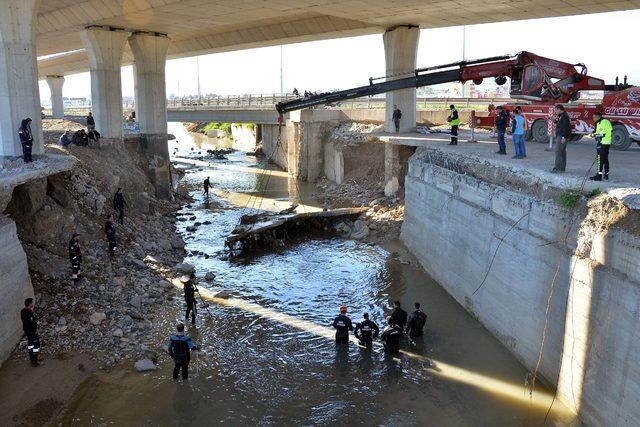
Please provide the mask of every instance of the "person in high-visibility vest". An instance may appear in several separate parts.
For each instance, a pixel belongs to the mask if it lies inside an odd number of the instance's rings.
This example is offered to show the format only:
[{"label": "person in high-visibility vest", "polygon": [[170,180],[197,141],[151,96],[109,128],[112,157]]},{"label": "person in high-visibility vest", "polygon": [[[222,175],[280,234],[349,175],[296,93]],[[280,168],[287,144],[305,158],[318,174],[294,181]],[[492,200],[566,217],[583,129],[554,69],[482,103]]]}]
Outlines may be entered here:
[{"label": "person in high-visibility vest", "polygon": [[455,105],[451,104],[450,107],[450,114],[447,120],[451,126],[451,130],[450,133],[451,137],[451,141],[449,145],[457,145],[458,139],[457,137],[458,133],[458,129],[460,122],[457,109],[456,109]]},{"label": "person in high-visibility vest", "polygon": [[590,178],[590,180],[596,181],[609,180],[609,151],[612,139],[612,125],[610,121],[603,118],[601,112],[595,112],[593,118],[595,126],[593,136],[595,137],[597,144],[597,174]]}]

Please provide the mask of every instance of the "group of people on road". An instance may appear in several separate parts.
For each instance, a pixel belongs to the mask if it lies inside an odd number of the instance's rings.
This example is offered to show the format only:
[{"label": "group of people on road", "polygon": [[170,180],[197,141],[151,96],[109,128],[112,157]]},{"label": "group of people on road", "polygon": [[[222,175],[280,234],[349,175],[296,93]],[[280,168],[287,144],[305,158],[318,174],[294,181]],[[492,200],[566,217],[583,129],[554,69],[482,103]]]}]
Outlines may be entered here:
[{"label": "group of people on road", "polygon": [[363,313],[363,320],[355,325],[355,329],[351,320],[347,315],[347,307],[343,304],[340,308],[340,312],[335,318],[333,322],[333,326],[336,331],[335,336],[336,344],[349,344],[349,332],[353,331],[355,338],[358,339],[359,345],[367,348],[372,347],[374,341],[379,335],[384,347],[386,353],[392,355],[400,353],[401,338],[406,333],[412,341],[416,338],[422,336],[427,319],[427,315],[422,311],[418,302],[414,303],[414,310],[409,316],[406,311],[402,309],[400,301],[395,301],[393,310],[387,318],[387,323],[381,334],[378,325],[370,319],[368,313]]}]

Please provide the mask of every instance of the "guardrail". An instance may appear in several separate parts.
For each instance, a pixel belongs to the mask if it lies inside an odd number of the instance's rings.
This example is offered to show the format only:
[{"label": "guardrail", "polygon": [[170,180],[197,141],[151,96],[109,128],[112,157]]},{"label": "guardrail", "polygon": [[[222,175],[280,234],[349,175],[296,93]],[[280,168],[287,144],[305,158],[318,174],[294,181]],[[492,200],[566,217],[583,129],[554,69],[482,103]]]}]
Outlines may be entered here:
[{"label": "guardrail", "polygon": [[[167,100],[167,109],[183,111],[195,110],[274,110],[277,103],[302,98],[293,94],[260,94],[254,95],[249,94],[245,95],[211,96],[194,96],[174,97]],[[528,102],[507,98],[489,98],[455,97],[442,98],[438,97],[416,97],[416,106],[418,110],[432,110],[447,109],[450,104],[455,104],[460,110],[485,109],[491,104],[498,105],[513,102]],[[358,98],[344,101],[317,108],[338,109],[382,109],[386,107],[385,97],[372,97]],[[86,115],[91,109],[91,105],[82,107],[65,107],[65,115]],[[122,106],[126,115],[136,107],[130,103],[126,103]],[[593,104],[601,102],[598,98],[578,101],[582,103]],[[50,116],[52,110],[48,108],[43,110],[45,114]]]}]

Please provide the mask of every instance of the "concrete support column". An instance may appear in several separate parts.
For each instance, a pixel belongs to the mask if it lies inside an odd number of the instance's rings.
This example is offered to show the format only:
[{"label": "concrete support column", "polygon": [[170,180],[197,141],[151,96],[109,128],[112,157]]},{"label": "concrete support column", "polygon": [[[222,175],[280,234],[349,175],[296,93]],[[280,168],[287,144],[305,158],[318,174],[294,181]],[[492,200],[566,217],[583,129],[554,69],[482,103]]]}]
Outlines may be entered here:
[{"label": "concrete support column", "polygon": [[63,76],[47,76],[46,80],[50,89],[51,94],[52,116],[54,118],[64,118],[63,87],[65,79]]},{"label": "concrete support column", "polygon": [[385,185],[384,192],[386,196],[390,196],[396,194],[400,188],[404,186],[405,177],[408,171],[408,160],[415,151],[415,147],[399,145],[395,145],[390,142],[385,142]]},{"label": "concrete support column", "polygon": [[82,31],[80,35],[88,55],[90,68],[92,101],[92,110],[96,125],[96,129],[101,133],[103,138],[121,140],[123,135],[123,117],[121,77],[121,67],[123,48],[129,34],[123,31],[99,27],[91,27]]},{"label": "concrete support column", "polygon": [[140,125],[141,137],[143,141],[142,150],[148,162],[148,171],[155,187],[157,196],[163,198],[171,197],[170,164],[168,148],[166,98],[165,67],[166,57],[170,39],[164,35],[144,33],[133,33],[129,39],[129,43],[134,56],[136,118]]},{"label": "concrete support column", "polygon": [[35,25],[36,15],[40,0],[0,0],[0,156],[22,156],[22,149],[17,131],[22,120],[28,117],[32,119],[31,128],[34,138],[32,154],[42,154],[44,150],[43,146],[40,99],[38,84],[38,77],[35,41]]},{"label": "concrete support column", "polygon": [[[400,26],[386,31],[383,36],[386,66],[386,75],[391,76],[407,73],[413,73],[416,68],[417,58],[417,51],[420,32],[419,27],[409,26]],[[386,110],[385,123],[387,132],[395,132],[395,127],[392,119],[393,107],[396,104],[402,113],[402,118],[400,122],[400,132],[412,131],[416,125],[416,89],[414,88],[400,90],[386,93]]]}]

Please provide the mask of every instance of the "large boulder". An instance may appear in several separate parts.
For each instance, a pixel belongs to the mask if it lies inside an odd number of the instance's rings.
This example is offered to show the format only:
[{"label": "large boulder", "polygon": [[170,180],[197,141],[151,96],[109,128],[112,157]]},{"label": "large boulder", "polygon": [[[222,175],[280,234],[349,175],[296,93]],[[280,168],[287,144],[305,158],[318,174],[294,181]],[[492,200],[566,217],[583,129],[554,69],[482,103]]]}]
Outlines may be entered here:
[{"label": "large boulder", "polygon": [[177,271],[182,273],[189,274],[195,272],[195,267],[192,265],[188,263],[180,263],[175,266]]},{"label": "large boulder", "polygon": [[135,370],[139,372],[143,372],[156,370],[158,367],[154,364],[152,360],[148,359],[142,359],[137,361],[136,361],[134,365]]}]

